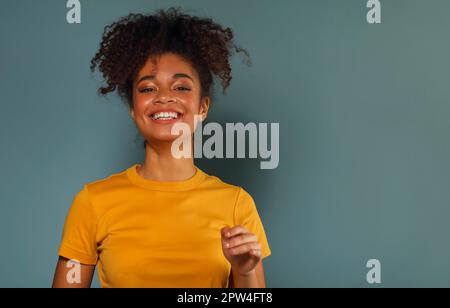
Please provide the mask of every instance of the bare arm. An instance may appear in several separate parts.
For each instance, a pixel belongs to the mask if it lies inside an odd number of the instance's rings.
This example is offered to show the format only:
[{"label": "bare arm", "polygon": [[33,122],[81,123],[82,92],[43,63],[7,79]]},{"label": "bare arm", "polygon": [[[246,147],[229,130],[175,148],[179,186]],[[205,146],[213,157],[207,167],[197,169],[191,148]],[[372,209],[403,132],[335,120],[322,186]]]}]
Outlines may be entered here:
[{"label": "bare arm", "polygon": [[63,257],[59,257],[57,264],[53,282],[52,288],[90,288],[92,280],[95,269],[95,265],[79,264],[79,269],[80,279],[79,283],[71,283],[67,278],[68,273],[74,270],[74,266],[67,267],[69,260]]}]

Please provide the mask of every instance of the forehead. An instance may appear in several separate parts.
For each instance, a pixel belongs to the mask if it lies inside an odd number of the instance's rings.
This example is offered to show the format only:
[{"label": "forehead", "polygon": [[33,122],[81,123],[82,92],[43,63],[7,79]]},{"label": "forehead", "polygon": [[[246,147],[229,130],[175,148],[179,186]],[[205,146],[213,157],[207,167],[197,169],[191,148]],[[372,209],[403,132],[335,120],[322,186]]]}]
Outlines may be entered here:
[{"label": "forehead", "polygon": [[196,72],[191,63],[179,55],[172,53],[166,53],[156,57],[151,55],[146,62],[140,70],[137,78],[147,75],[169,74],[173,75],[177,73],[184,73],[198,79],[198,76]]}]

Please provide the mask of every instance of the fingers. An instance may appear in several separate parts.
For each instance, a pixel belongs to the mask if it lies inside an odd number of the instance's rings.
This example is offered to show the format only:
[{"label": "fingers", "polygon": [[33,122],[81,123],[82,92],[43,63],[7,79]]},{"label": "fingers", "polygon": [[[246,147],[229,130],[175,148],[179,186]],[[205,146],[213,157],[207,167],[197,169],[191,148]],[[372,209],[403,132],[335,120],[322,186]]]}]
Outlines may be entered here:
[{"label": "fingers", "polygon": [[257,242],[250,242],[252,243],[248,243],[233,247],[234,248],[226,248],[232,256],[233,255],[239,255],[249,253],[255,256],[260,257],[261,255],[261,245]]},{"label": "fingers", "polygon": [[258,259],[262,257],[262,249],[251,249],[249,253],[253,255],[258,258]]},{"label": "fingers", "polygon": [[261,247],[257,235],[251,233],[244,227],[240,225],[232,227],[227,226],[221,229],[222,238],[223,246],[231,255],[239,255],[249,253],[255,257],[260,258],[262,254]]},{"label": "fingers", "polygon": [[238,226],[230,227],[226,227],[222,228],[222,235],[225,239],[241,234],[245,234],[250,232],[244,227],[240,225],[236,225]]},{"label": "fingers", "polygon": [[224,244],[226,248],[231,248],[242,245],[243,244],[254,242],[258,242],[258,238],[256,235],[251,233],[246,233],[248,234],[243,234],[227,239],[224,240]]}]

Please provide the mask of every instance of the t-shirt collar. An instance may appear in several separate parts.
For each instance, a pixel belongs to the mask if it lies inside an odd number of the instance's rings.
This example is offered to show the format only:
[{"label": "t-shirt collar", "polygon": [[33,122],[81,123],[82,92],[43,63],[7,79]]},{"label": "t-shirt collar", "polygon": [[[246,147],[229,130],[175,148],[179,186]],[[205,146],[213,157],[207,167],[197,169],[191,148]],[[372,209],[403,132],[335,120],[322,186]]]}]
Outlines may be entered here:
[{"label": "t-shirt collar", "polygon": [[196,187],[205,179],[206,175],[201,169],[196,166],[194,166],[196,170],[195,174],[190,178],[185,180],[177,181],[160,181],[147,179],[138,174],[137,169],[142,164],[136,163],[126,170],[126,173],[129,180],[134,184],[141,187],[152,190],[167,191],[183,191],[190,190]]}]

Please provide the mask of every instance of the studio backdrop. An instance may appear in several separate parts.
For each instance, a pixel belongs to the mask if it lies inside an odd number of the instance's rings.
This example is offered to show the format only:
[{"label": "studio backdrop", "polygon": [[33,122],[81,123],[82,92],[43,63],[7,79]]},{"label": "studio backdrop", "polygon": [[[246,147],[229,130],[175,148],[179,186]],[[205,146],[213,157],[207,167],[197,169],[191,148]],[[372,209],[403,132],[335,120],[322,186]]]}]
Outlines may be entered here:
[{"label": "studio backdrop", "polygon": [[[81,0],[79,14],[72,13],[73,1],[49,0],[3,0],[0,4],[0,184],[0,287],[50,287],[53,277],[64,220],[75,195],[85,184],[121,171],[144,158],[143,143],[123,101],[114,93],[102,98],[97,91],[102,82],[101,76],[89,70],[90,62],[97,49],[105,26],[130,13],[149,13],[161,8],[178,7],[200,16],[207,16],[233,29],[236,43],[248,51],[251,60],[239,53],[232,57],[232,83],[224,95],[217,82],[208,122],[254,124],[258,145],[256,154],[229,158],[197,158],[196,163],[206,172],[219,176],[223,181],[244,187],[253,197],[265,229],[272,253],[264,262],[267,287],[450,287],[450,1],[394,0],[384,1],[348,0],[259,0],[231,1]],[[99,286],[96,274],[93,286]]]}]

